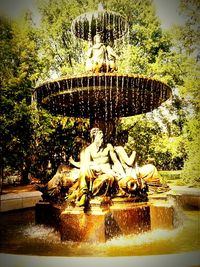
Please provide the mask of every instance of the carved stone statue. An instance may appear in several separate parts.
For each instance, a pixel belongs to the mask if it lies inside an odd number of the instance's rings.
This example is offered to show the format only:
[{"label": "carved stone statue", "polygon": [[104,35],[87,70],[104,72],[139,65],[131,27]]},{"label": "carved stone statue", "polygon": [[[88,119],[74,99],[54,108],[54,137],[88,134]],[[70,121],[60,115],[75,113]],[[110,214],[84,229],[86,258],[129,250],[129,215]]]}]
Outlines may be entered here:
[{"label": "carved stone statue", "polygon": [[42,186],[40,185],[36,185],[36,188],[43,193],[42,197],[44,202],[45,201],[61,202],[64,200],[65,196],[69,189],[70,188],[74,185],[79,176],[79,172],[81,172],[77,169],[73,169],[65,164],[61,164],[58,168],[56,173],[46,184]]},{"label": "carved stone statue", "polygon": [[133,189],[135,186],[131,178],[134,178],[137,182],[140,188],[146,190],[146,185],[151,186],[157,186],[162,187],[162,190],[166,191],[166,187],[163,187],[163,186],[160,181],[159,174],[156,167],[152,164],[146,164],[142,166],[138,166],[137,162],[136,161],[136,153],[137,152],[133,151],[129,158],[124,148],[125,143],[128,141],[128,134],[125,130],[124,132],[120,134],[121,139],[117,139],[120,144],[120,145],[114,147],[115,151],[116,152],[121,163],[125,171],[126,175],[126,177],[122,179],[119,183],[120,188],[124,188],[122,189],[126,191],[128,186],[130,192],[132,187]]},{"label": "carved stone statue", "polygon": [[94,44],[88,51],[88,53],[86,63],[86,71],[91,71],[95,73],[106,72],[112,72],[115,70],[117,70],[116,64],[116,60],[117,56],[110,44],[106,48],[105,44],[103,44],[101,40],[101,36],[98,34],[94,36]]},{"label": "carved stone statue", "polygon": [[103,132],[98,128],[93,128],[90,133],[90,135],[92,142],[89,146],[84,149],[80,158],[80,167],[79,188],[78,192],[76,192],[68,196],[68,199],[71,200],[75,198],[79,200],[78,205],[83,207],[87,201],[88,195],[90,192],[92,196],[95,196],[103,190],[104,195],[108,194],[109,190],[112,186],[114,182],[116,177],[121,177],[126,176],[121,164],[117,158],[112,145],[103,143]]},{"label": "carved stone statue", "polygon": [[[103,132],[98,128],[94,128],[90,130],[91,143],[80,152],[80,162],[75,162],[71,156],[68,162],[76,168],[70,167],[64,164],[60,165],[56,173],[48,183],[39,189],[39,190],[43,192],[43,201],[53,201],[57,202],[64,199],[76,202],[76,205],[81,206],[87,206],[89,199],[98,196],[121,197],[142,196],[144,200],[148,189],[148,185],[156,185],[162,186],[159,180],[159,176],[156,167],[152,164],[148,164],[138,167],[136,161],[136,152],[134,151],[128,156],[121,141],[119,139],[119,145],[114,147],[110,144],[105,144],[103,138]],[[124,134],[119,135],[124,139]]]},{"label": "carved stone statue", "polygon": [[107,57],[107,72],[112,72],[117,70],[116,60],[118,56],[117,55],[110,44],[106,47]]},{"label": "carved stone statue", "polygon": [[107,67],[106,64],[106,47],[101,41],[101,36],[98,34],[94,36],[94,44],[88,51],[88,57],[86,63],[86,69],[87,71],[91,71],[97,73],[102,72],[106,72]]}]

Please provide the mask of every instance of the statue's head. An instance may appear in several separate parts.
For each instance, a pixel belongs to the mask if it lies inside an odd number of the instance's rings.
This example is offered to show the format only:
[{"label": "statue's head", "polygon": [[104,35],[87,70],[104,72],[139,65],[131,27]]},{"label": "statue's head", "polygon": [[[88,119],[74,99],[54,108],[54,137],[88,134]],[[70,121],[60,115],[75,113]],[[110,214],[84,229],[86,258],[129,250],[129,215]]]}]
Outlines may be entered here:
[{"label": "statue's head", "polygon": [[95,139],[98,139],[98,141],[103,141],[103,134],[102,130],[98,129],[100,128],[94,127],[96,128],[92,128],[90,132],[90,137],[93,142]]}]

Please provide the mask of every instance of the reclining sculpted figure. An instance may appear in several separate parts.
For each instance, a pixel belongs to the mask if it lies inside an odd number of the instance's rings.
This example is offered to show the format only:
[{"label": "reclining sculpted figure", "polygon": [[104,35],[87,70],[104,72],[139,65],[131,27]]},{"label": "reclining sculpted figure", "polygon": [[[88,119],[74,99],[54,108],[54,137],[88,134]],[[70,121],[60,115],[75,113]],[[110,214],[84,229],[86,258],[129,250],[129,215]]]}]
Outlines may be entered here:
[{"label": "reclining sculpted figure", "polygon": [[159,174],[156,167],[152,164],[147,164],[140,166],[139,167],[136,161],[136,153],[133,149],[131,156],[129,157],[126,152],[124,148],[124,146],[128,139],[128,135],[127,131],[123,131],[119,136],[118,141],[119,145],[115,146],[114,148],[123,167],[125,171],[126,175],[126,177],[122,179],[118,182],[120,188],[121,188],[125,191],[133,189],[137,186],[133,184],[132,177],[136,181],[139,188],[145,191],[147,190],[147,186],[158,186],[161,188],[166,191],[166,187],[164,188],[160,181]]},{"label": "reclining sculpted figure", "polygon": [[[110,194],[109,189],[111,189],[116,177],[121,177],[126,176],[121,164],[117,158],[112,145],[103,143],[103,132],[98,128],[92,128],[90,134],[92,143],[81,152],[80,161],[80,172],[78,192],[72,192],[72,194],[67,197],[70,201],[75,198],[79,200],[78,205],[83,207],[87,201],[88,195],[90,192],[94,196],[100,194],[104,186],[104,195]],[[113,165],[115,170],[112,169]],[[73,161],[70,162],[74,163]]]}]

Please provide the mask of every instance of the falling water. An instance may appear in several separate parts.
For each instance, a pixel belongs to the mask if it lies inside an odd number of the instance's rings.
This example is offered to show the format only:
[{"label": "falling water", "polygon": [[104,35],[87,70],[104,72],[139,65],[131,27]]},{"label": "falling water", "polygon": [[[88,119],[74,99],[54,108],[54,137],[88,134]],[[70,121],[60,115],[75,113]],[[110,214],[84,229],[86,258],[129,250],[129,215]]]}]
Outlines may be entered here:
[{"label": "falling water", "polygon": [[[45,84],[38,87],[35,92],[37,92],[37,100],[38,104],[47,109],[55,115],[59,114],[67,116],[84,117],[90,118],[93,121],[103,120],[106,121],[112,121],[116,118],[127,116],[131,116],[151,111],[158,106],[170,96],[171,89],[159,82],[154,82],[143,78],[124,75],[120,75],[115,73],[108,75],[101,74],[96,74],[67,78]],[[108,12],[103,10],[101,5],[100,10],[83,14],[79,16],[73,21],[71,29],[72,35],[78,37],[77,40],[85,40],[91,43],[95,35],[101,31],[102,40],[106,45],[108,41],[121,42],[129,42],[128,36],[129,32],[127,21],[121,15],[114,12]]]},{"label": "falling water", "polygon": [[80,111],[81,117],[84,117],[84,113],[85,109],[84,104],[84,97],[83,92],[84,92],[83,88],[84,90],[83,86],[84,88],[83,83],[83,78],[81,78],[80,83],[80,88],[82,88],[82,90],[79,90],[79,99],[78,97],[80,104],[80,108],[81,110]]},{"label": "falling water", "polygon": [[113,119],[113,115],[112,117],[113,111],[113,103],[112,94],[113,82],[113,78],[111,74],[110,81],[109,93],[110,105],[110,114],[109,115],[111,120]]},{"label": "falling water", "polygon": [[97,120],[97,116],[98,102],[98,88],[96,87],[95,76],[93,76],[93,86],[94,100],[94,110],[91,111],[94,112],[93,116],[94,114],[94,118],[95,122]]},{"label": "falling water", "polygon": [[90,96],[89,98],[90,94],[89,81],[88,76],[87,78],[87,110],[88,114],[92,114],[90,108]]},{"label": "falling water", "polygon": [[108,111],[108,100],[110,104],[110,100],[108,99],[107,88],[108,88],[107,85],[107,77],[103,78],[105,79],[104,91],[105,101],[105,120],[107,123],[108,119],[108,114],[109,116]]},{"label": "falling water", "polygon": [[115,116],[118,117],[118,113],[119,99],[119,85],[118,74],[116,77],[116,92],[115,107]]}]

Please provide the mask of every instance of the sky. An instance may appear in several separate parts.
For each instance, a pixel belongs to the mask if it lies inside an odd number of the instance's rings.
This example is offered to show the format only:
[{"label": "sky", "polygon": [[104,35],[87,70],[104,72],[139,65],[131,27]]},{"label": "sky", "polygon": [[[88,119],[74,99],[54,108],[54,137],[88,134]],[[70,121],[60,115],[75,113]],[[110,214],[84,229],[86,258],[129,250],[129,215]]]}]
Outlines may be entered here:
[{"label": "sky", "polygon": [[[156,6],[157,12],[157,14],[160,18],[162,27],[165,29],[169,28],[172,24],[179,24],[183,23],[184,19],[184,18],[180,16],[177,10],[180,2],[180,0],[154,0]],[[0,10],[13,17],[19,16],[22,11],[28,8],[32,10],[35,14],[37,14],[36,7],[35,9],[35,4],[36,0],[0,0]]]},{"label": "sky", "polygon": [[168,28],[173,24],[180,24],[184,23],[184,17],[179,14],[178,9],[179,3],[180,5],[180,0],[154,0],[156,7],[157,11],[157,15],[160,17],[163,29],[164,28]]}]

